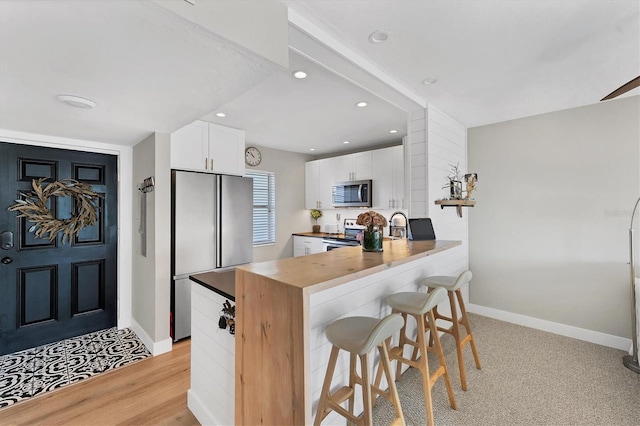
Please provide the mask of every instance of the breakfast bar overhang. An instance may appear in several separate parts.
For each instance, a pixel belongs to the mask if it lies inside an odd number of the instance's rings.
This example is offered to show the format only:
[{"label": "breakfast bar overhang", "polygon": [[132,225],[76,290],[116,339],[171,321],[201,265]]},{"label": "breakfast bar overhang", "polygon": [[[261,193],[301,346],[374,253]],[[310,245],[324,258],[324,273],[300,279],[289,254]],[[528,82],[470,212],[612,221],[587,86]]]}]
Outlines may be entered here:
[{"label": "breakfast bar overhang", "polygon": [[[391,312],[384,302],[385,297],[398,291],[416,291],[422,278],[430,275],[447,273],[447,264],[437,254],[461,246],[461,241],[410,241],[402,239],[385,241],[382,252],[363,252],[360,247],[349,247],[319,254],[246,265],[236,268],[236,279],[235,402],[235,424],[270,425],[299,425],[312,423],[331,346],[323,334],[326,325],[341,317],[357,315],[381,317]],[[338,371],[337,375],[347,373]]]}]

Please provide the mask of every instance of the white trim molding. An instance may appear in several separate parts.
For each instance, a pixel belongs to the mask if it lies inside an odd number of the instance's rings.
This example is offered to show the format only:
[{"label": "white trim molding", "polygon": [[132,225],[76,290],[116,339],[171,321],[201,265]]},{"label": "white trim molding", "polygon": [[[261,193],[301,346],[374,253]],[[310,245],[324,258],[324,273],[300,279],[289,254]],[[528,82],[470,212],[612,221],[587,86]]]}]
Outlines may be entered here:
[{"label": "white trim molding", "polygon": [[631,339],[616,336],[563,324],[491,308],[473,304],[467,304],[467,308],[468,312],[527,327],[597,344],[617,349],[627,351],[631,344]]}]

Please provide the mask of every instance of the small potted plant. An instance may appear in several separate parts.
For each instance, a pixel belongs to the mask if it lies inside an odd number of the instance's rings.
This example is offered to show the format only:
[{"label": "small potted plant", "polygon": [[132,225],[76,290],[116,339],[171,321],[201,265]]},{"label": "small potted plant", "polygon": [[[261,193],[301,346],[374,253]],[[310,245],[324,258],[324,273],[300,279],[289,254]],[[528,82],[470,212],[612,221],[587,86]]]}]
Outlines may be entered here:
[{"label": "small potted plant", "polygon": [[315,234],[320,232],[320,226],[317,222],[318,218],[322,217],[322,211],[317,209],[311,209],[310,212],[311,217],[315,220],[315,225],[313,225],[312,230]]}]

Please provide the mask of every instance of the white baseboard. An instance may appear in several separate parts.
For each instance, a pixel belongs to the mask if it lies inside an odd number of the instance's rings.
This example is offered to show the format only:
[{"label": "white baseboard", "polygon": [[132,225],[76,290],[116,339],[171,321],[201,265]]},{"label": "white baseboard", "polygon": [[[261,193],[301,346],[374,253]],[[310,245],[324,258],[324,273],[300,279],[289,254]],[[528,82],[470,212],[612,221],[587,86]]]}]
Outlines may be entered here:
[{"label": "white baseboard", "polygon": [[131,317],[127,317],[129,318],[118,318],[117,323],[117,327],[118,329],[131,328],[131,321],[132,321]]},{"label": "white baseboard", "polygon": [[473,304],[467,304],[467,311],[472,313],[536,329],[585,341],[621,350],[627,351],[632,343],[631,339],[624,338],[599,332],[562,324],[523,315],[500,310]]},{"label": "white baseboard", "polygon": [[222,425],[215,416],[208,408],[192,389],[189,389],[187,394],[188,398],[188,408],[196,418],[202,426],[215,425]]},{"label": "white baseboard", "polygon": [[153,340],[137,322],[132,317],[130,327],[136,334],[151,353],[154,357],[155,356],[168,352],[172,351],[172,343],[171,338],[166,339],[158,342],[154,342]]}]

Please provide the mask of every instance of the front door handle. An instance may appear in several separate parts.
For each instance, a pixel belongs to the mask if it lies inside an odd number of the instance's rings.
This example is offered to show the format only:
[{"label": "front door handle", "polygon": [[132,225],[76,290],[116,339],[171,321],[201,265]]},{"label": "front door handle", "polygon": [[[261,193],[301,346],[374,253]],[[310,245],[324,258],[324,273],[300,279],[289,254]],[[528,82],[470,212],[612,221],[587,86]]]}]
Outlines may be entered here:
[{"label": "front door handle", "polygon": [[0,262],[3,264],[9,264],[13,262],[13,259],[10,257],[5,257],[0,260]]},{"label": "front door handle", "polygon": [[0,233],[0,248],[4,249],[5,250],[9,250],[13,248],[14,246],[14,237],[13,232],[7,230]]}]

